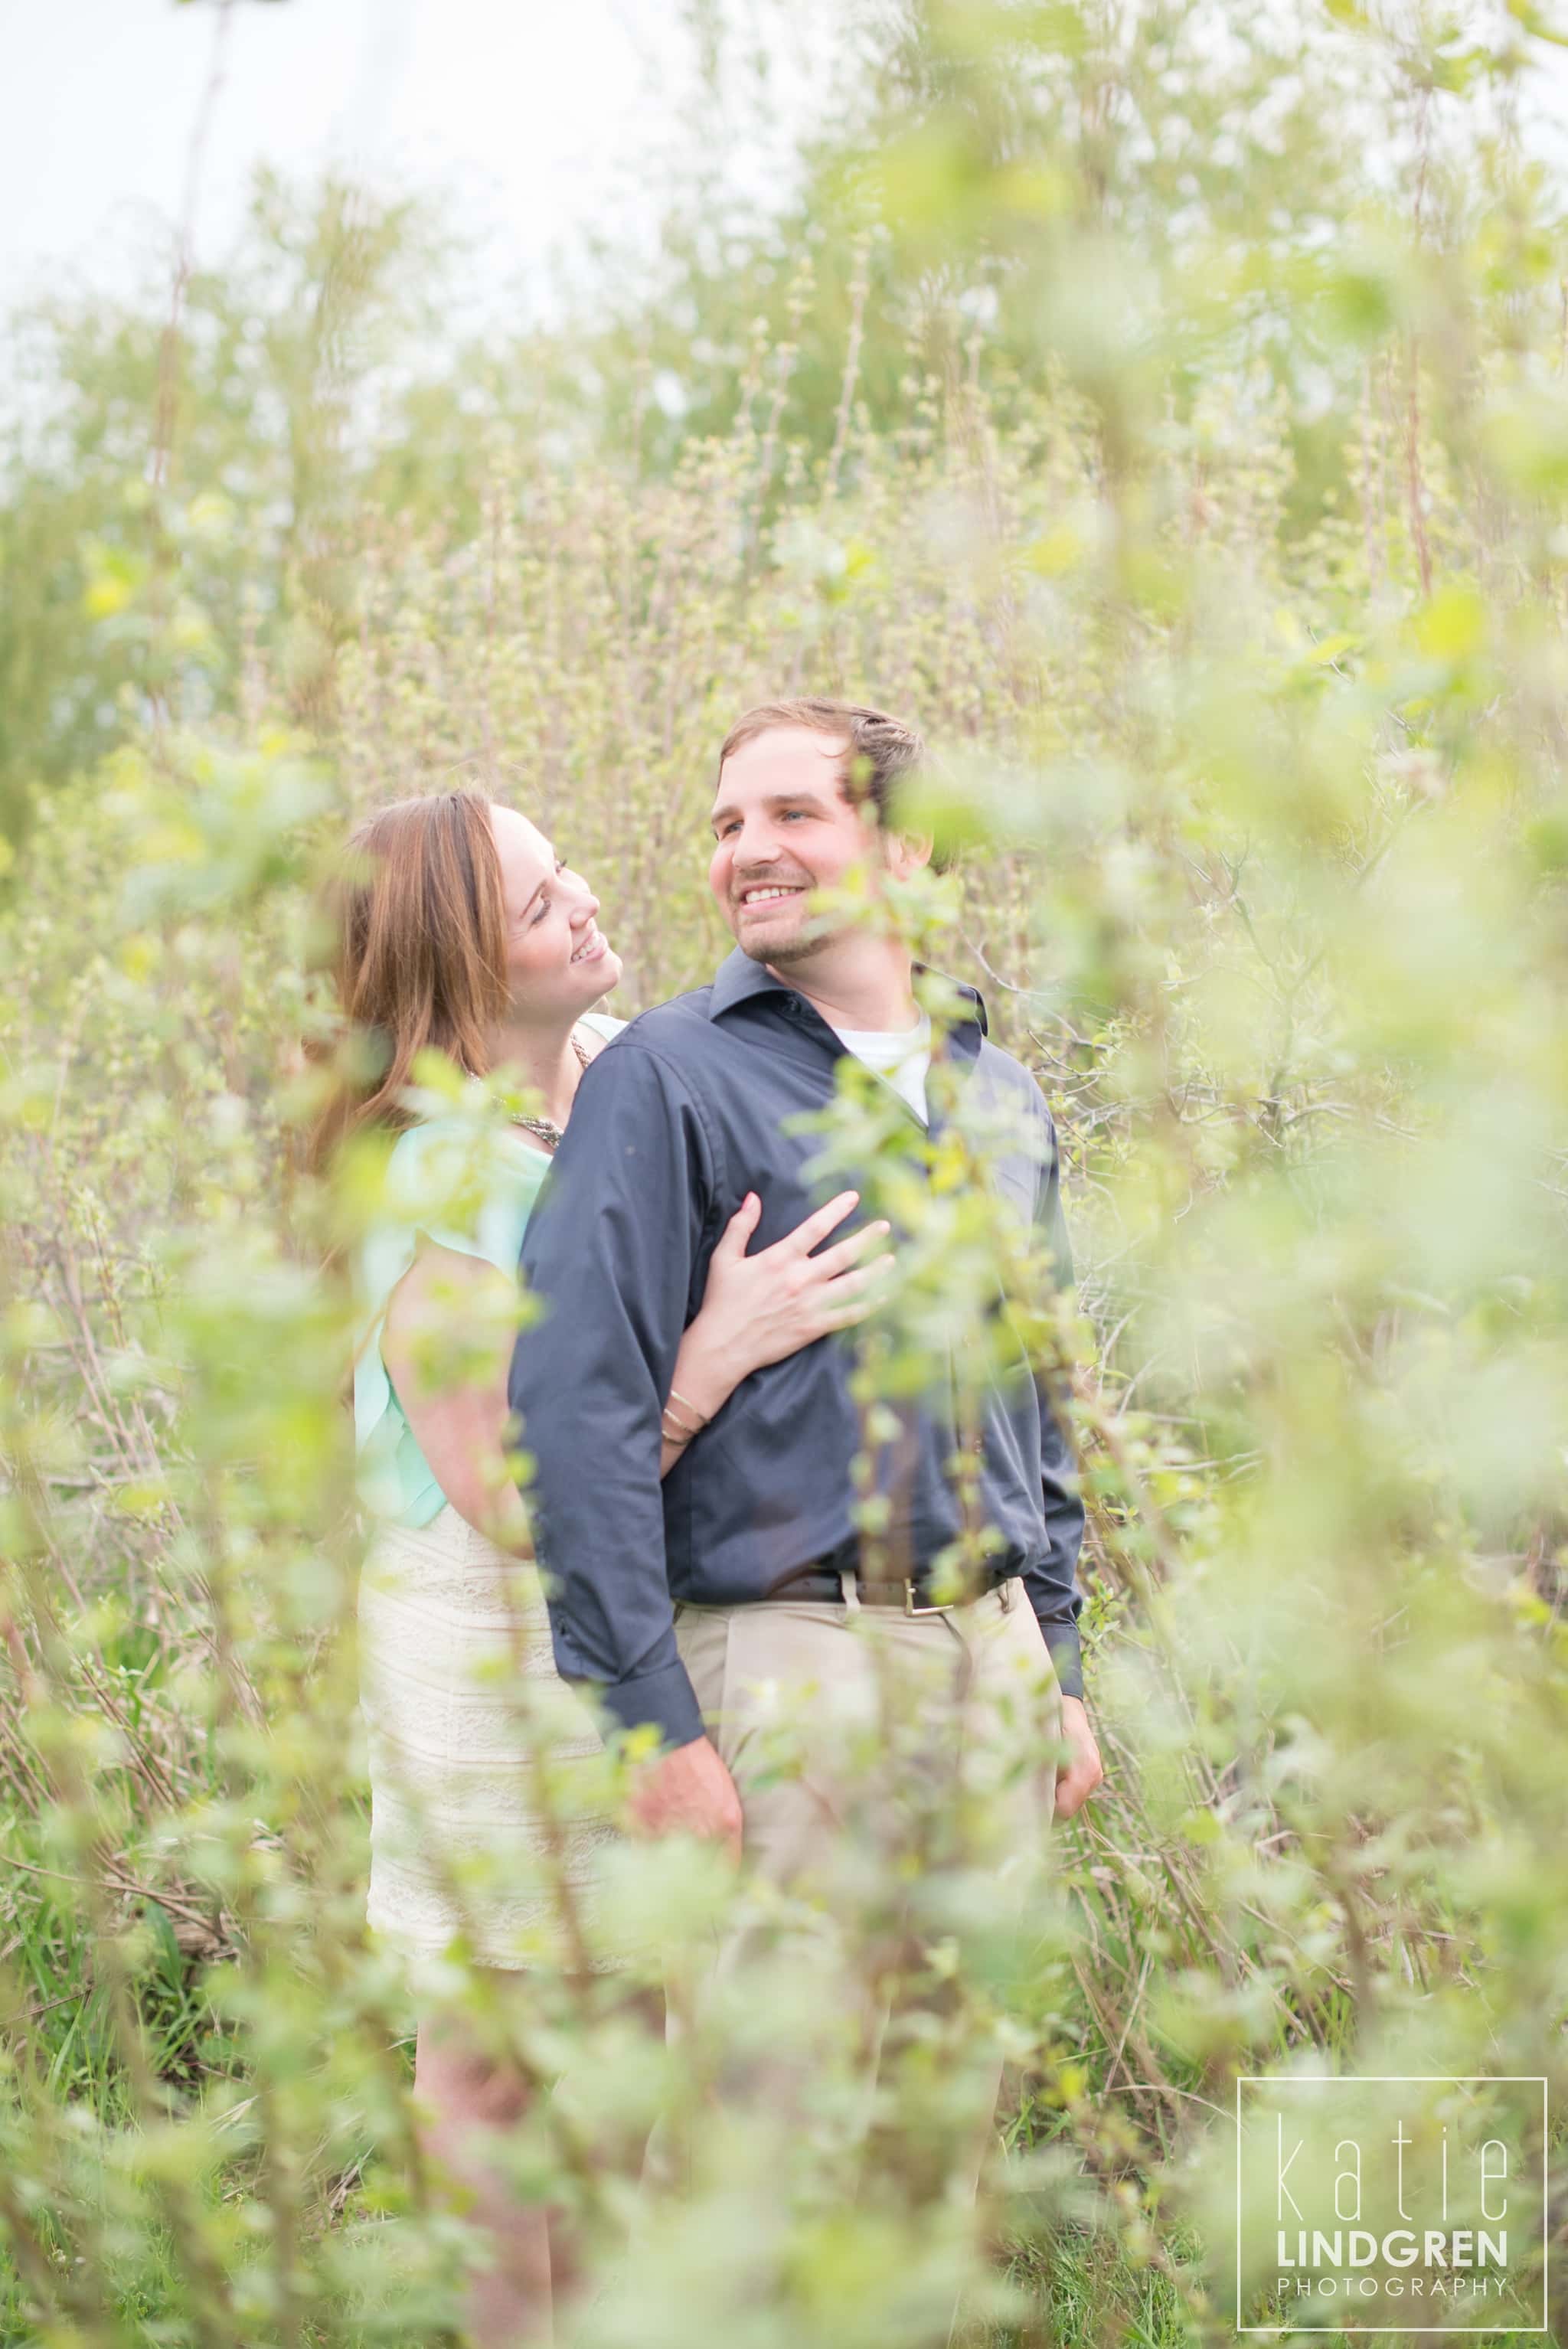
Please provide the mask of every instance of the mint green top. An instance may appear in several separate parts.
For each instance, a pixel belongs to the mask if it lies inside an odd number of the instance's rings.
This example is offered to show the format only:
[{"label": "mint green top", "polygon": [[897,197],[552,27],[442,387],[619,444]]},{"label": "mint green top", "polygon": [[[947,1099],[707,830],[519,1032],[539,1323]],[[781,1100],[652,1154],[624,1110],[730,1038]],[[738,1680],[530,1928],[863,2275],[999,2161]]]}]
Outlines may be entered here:
[{"label": "mint green top", "polygon": [[[525,1227],[551,1161],[511,1127],[487,1126],[456,1112],[423,1120],[400,1134],[386,1165],[380,1214],[360,1244],[356,1269],[362,1310],[355,1378],[356,1436],[360,1498],[375,1516],[412,1530],[430,1524],[447,1500],[415,1438],[382,1361],[381,1340],[391,1293],[416,1259],[420,1234],[445,1247],[487,1261],[515,1277]],[[580,1023],[608,1038],[626,1023],[604,1014],[589,1013]]]}]

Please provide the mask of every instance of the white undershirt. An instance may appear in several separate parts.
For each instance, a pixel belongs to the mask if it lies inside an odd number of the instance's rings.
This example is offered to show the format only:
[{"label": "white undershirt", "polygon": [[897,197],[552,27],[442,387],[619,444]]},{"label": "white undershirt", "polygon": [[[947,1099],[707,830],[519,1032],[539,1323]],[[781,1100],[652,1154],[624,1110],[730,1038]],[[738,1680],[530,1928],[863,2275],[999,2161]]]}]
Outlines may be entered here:
[{"label": "white undershirt", "polygon": [[836,1026],[836,1030],[846,1049],[883,1077],[905,1100],[923,1123],[929,1123],[925,1088],[931,1056],[931,1019],[923,1011],[916,1027],[903,1031],[857,1031]]}]

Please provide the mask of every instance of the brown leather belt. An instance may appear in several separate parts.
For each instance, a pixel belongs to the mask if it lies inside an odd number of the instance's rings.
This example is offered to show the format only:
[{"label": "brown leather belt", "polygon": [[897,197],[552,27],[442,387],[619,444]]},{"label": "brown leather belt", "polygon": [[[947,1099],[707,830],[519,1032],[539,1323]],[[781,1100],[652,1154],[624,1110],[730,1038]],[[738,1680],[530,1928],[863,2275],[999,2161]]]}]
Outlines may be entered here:
[{"label": "brown leather belt", "polygon": [[940,1605],[930,1603],[927,1588],[912,1578],[870,1581],[856,1574],[853,1548],[831,1556],[844,1558],[841,1566],[825,1559],[814,1561],[768,1591],[770,1599],[844,1604],[842,1575],[852,1574],[858,1598],[862,1605],[896,1607],[911,1617],[947,1611],[949,1606],[965,1604],[1000,1590],[1007,1593],[1003,1605],[1011,1605],[1010,1584],[1018,1578],[1008,1574],[987,1582],[983,1589],[969,1594],[968,1599],[957,1599]]}]

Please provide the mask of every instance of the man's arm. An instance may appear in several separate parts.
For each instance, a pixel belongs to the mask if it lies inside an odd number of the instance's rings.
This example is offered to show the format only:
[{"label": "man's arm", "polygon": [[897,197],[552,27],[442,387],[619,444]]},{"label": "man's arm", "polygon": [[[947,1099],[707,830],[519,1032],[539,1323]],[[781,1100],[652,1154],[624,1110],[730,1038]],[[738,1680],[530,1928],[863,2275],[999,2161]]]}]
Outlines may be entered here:
[{"label": "man's arm", "polygon": [[[1064,1695],[1081,1698],[1083,1683],[1078,1621],[1083,1603],[1075,1575],[1085,1524],[1085,1509],[1078,1486],[1073,1450],[1062,1416],[1053,1405],[1048,1381],[1037,1377],[1036,1389],[1039,1410],[1043,1506],[1049,1547],[1047,1558],[1024,1577]],[[1047,1150],[1037,1194],[1036,1224],[1048,1248],[1057,1288],[1065,1292],[1074,1286],[1074,1270],[1060,1195],[1059,1149],[1049,1112],[1042,1100],[1038,1107],[1045,1124]]]},{"label": "man's arm", "polygon": [[508,1392],[535,1470],[530,1495],[558,1667],[564,1678],[599,1683],[606,1707],[624,1728],[652,1723],[676,1748],[704,1737],[702,1716],[676,1647],[666,1576],[660,1475],[660,1414],[686,1319],[705,1223],[715,1191],[711,1149],[695,1104],[664,1061],[633,1040],[611,1044],[583,1074],[565,1133],[524,1237],[521,1270],[547,1312],[518,1340]]},{"label": "man's arm", "polygon": [[[1083,1601],[1075,1576],[1085,1523],[1085,1510],[1078,1485],[1073,1451],[1063,1417],[1054,1406],[1047,1381],[1036,1379],[1039,1407],[1043,1502],[1050,1547],[1048,1560],[1025,1578],[1056,1671],[1062,1699],[1062,1725],[1068,1754],[1057,1776],[1053,1806],[1057,1818],[1072,1817],[1103,1781],[1103,1765],[1082,1699],[1082,1670],[1078,1622]],[[1053,1120],[1042,1100],[1040,1109],[1047,1131],[1047,1153],[1037,1197],[1037,1221],[1046,1238],[1057,1288],[1065,1293],[1076,1284],[1060,1194],[1059,1150]]]}]

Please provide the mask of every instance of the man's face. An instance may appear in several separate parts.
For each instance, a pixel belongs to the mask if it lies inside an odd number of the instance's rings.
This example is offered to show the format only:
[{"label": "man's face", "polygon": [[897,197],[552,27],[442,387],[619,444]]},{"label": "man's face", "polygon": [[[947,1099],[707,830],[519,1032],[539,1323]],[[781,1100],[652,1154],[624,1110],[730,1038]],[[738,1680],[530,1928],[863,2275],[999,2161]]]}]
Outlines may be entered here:
[{"label": "man's face", "polygon": [[882,836],[873,816],[863,817],[849,799],[840,780],[849,759],[849,741],[797,727],[780,727],[760,734],[731,754],[722,768],[711,820],[716,843],[709,869],[709,883],[738,943],[754,960],[776,966],[802,962],[831,941],[810,909],[811,891],[834,887],[855,864],[873,869],[882,862]]}]

